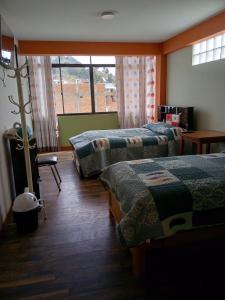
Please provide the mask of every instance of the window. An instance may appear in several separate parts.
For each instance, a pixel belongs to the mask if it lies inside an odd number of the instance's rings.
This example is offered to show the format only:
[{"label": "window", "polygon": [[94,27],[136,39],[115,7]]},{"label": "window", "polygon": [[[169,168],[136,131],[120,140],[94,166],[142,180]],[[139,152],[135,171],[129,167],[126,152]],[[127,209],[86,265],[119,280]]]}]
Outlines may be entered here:
[{"label": "window", "polygon": [[115,57],[111,56],[51,56],[52,68],[52,75],[53,89],[56,106],[56,110],[57,114],[71,114],[89,113],[112,112],[117,111],[115,72]]},{"label": "window", "polygon": [[205,40],[197,44],[193,45],[192,52],[192,65],[196,65],[217,60],[224,59],[225,57],[225,32],[224,34],[215,36],[215,37]]}]

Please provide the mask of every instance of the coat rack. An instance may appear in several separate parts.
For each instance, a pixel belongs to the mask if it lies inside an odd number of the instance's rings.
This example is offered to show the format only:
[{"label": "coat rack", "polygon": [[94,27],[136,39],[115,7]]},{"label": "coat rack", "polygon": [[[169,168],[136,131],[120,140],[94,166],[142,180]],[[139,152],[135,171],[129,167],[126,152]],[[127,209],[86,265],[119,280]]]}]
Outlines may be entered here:
[{"label": "coat rack", "polygon": [[[35,146],[30,146],[29,143],[28,134],[27,136],[26,114],[32,113],[30,112],[32,111],[27,111],[26,107],[30,102],[30,98],[28,102],[24,103],[24,99],[22,87],[22,78],[26,78],[28,77],[27,68],[28,64],[26,58],[26,61],[22,66],[18,67],[18,63],[16,68],[13,68],[4,63],[0,61],[0,65],[3,67],[3,73],[5,69],[10,72],[14,72],[13,76],[9,74],[6,75],[10,78],[15,78],[17,82],[17,86],[18,98],[19,102],[14,101],[12,96],[9,96],[9,101],[17,107],[18,111],[15,110],[11,112],[14,114],[20,114],[21,123],[22,131],[22,139],[17,133],[16,138],[16,139],[21,142],[22,142],[22,146],[18,144],[17,150],[23,150],[24,152],[26,171],[27,180],[29,191],[29,192],[33,193],[33,185],[31,165],[30,157],[30,153],[29,149],[33,148]],[[3,84],[4,87],[4,80],[2,80]]]}]

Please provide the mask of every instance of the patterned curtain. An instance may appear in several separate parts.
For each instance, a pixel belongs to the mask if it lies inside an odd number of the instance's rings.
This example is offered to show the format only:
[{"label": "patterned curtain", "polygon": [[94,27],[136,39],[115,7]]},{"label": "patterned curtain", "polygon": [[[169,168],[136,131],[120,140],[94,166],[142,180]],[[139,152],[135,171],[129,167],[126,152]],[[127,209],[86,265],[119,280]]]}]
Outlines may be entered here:
[{"label": "patterned curtain", "polygon": [[51,64],[50,57],[38,56],[34,56],[32,57],[28,57],[28,60],[30,76],[31,100],[33,116],[35,137],[36,137],[38,150],[42,152],[51,151],[58,151],[57,117],[55,109],[55,105],[54,101],[53,92],[51,72]]},{"label": "patterned curtain", "polygon": [[155,56],[150,56],[146,57],[140,56],[136,56],[132,57],[128,56],[129,57],[116,57],[116,76],[117,88],[118,110],[119,120],[121,128],[140,127],[146,123],[154,122],[156,113],[155,108]]}]

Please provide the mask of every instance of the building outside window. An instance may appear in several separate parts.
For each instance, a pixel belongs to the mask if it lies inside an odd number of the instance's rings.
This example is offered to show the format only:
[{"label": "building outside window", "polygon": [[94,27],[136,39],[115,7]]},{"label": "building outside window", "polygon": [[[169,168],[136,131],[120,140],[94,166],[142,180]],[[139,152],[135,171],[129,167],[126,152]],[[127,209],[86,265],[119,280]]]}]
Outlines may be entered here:
[{"label": "building outside window", "polygon": [[52,74],[53,88],[56,106],[56,110],[57,114],[75,114],[90,113],[113,112],[117,111],[116,91],[115,70],[115,57],[111,56],[51,56],[52,68]]}]

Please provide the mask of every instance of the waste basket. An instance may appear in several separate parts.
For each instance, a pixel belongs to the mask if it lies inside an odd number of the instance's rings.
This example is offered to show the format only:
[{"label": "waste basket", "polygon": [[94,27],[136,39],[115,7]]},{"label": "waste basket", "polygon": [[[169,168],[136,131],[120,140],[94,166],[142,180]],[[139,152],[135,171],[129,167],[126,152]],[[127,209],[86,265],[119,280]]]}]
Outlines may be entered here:
[{"label": "waste basket", "polygon": [[39,202],[33,193],[30,193],[26,191],[24,193],[17,196],[14,201],[13,206],[13,212],[14,220],[17,226],[17,232],[20,233],[29,233],[35,231],[38,227],[38,212],[40,208],[40,206]]}]

